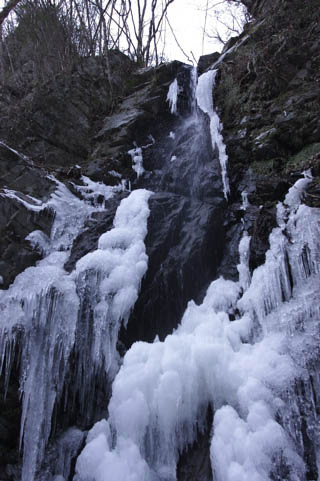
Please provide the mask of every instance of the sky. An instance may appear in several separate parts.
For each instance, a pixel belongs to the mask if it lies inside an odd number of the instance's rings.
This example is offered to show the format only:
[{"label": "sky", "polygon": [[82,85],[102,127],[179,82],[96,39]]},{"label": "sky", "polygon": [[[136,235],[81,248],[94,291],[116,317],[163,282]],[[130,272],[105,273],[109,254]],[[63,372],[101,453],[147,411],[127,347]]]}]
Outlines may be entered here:
[{"label": "sky", "polygon": [[[205,21],[205,12],[206,0],[175,0],[170,6],[168,10],[169,20],[175,32],[177,39],[188,56],[192,58],[191,51],[197,61],[201,55],[211,53],[222,49],[221,44],[215,43],[205,35],[204,48],[202,52],[203,29]],[[179,48],[172,36],[168,41],[167,49],[167,55],[170,60],[177,59],[187,63],[187,60]]]},{"label": "sky", "polygon": [[[222,45],[212,40],[205,36],[203,41],[203,30],[205,22],[205,8],[208,0],[176,0],[168,7],[168,17],[177,40],[186,54],[182,52],[172,34],[169,27],[167,26],[165,57],[169,60],[179,60],[190,64],[195,59],[197,62],[201,55],[210,53],[221,50]],[[209,31],[214,20],[212,15],[207,22],[207,28]],[[0,0],[0,9],[3,5],[5,0]]]}]

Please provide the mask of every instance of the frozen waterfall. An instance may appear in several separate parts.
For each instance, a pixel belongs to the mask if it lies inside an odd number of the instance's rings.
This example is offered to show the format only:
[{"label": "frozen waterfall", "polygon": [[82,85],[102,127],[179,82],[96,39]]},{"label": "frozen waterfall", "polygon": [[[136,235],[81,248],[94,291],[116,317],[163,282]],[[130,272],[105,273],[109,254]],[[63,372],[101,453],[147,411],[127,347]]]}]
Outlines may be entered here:
[{"label": "frozen waterfall", "polygon": [[[265,262],[252,272],[249,267],[251,238],[244,221],[239,223],[239,258],[233,281],[209,274],[210,285],[197,301],[181,302],[184,312],[179,326],[164,338],[159,331],[153,342],[124,342],[127,352],[121,358],[121,328],[126,326],[139,297],[141,283],[148,270],[148,235],[149,202],[154,186],[161,185],[154,204],[161,214],[150,221],[162,223],[166,241],[156,246],[160,269],[149,268],[152,276],[172,265],[174,256],[186,256],[185,273],[168,272],[177,284],[199,268],[194,276],[202,276],[207,259],[192,251],[211,249],[219,236],[211,219],[225,207],[230,191],[227,169],[228,158],[222,135],[222,125],[214,107],[212,96],[217,70],[210,70],[197,78],[195,68],[190,73],[190,85],[183,91],[175,77],[163,99],[167,117],[175,120],[168,126],[164,140],[147,135],[151,143],[134,143],[134,148],[125,151],[135,173],[131,178],[133,187],[147,185],[150,189],[131,190],[131,184],[125,177],[118,186],[110,187],[82,175],[82,185],[67,186],[53,177],[56,188],[47,202],[4,188],[0,194],[36,213],[46,210],[55,215],[50,237],[37,229],[26,238],[44,256],[37,264],[21,273],[7,290],[0,290],[0,372],[4,375],[6,392],[13,371],[19,363],[22,406],[20,446],[23,456],[21,481],[126,481],[178,481],[177,467],[182,454],[195,444],[202,434],[209,435],[210,467],[215,481],[310,481],[306,463],[305,438],[312,447],[312,462],[320,465],[319,394],[320,390],[319,361],[320,210],[303,204],[305,192],[312,179],[309,171],[291,187],[284,200],[277,205],[277,226],[271,231]],[[66,271],[73,245],[92,217],[106,211],[118,193],[121,198],[110,230],[105,227],[92,251],[78,256],[70,273]],[[106,396],[103,412],[92,416],[99,387],[112,386],[110,402]],[[66,406],[83,421],[72,427],[69,417],[59,432],[56,419]],[[213,231],[204,244],[183,242],[209,226]],[[243,190],[236,219],[251,212],[248,194]],[[156,306],[171,301],[168,288]],[[154,298],[146,288],[143,299],[153,304]],[[154,152],[162,154],[161,169],[153,158]],[[184,103],[189,115],[184,119],[178,109]],[[122,175],[112,169],[112,176],[120,181]],[[156,288],[167,278],[160,276]],[[208,427],[208,412],[214,415]],[[176,248],[182,238],[181,252]],[[136,323],[142,319],[134,312]],[[206,128],[210,122],[210,139]],[[130,192],[124,189],[128,181]],[[50,445],[54,433],[54,446]]]},{"label": "frozen waterfall", "polygon": [[[22,481],[34,481],[36,471],[44,457],[44,452],[52,427],[52,416],[55,405],[60,401],[69,367],[70,358],[80,334],[81,344],[77,344],[78,364],[73,389],[81,392],[80,408],[85,410],[92,374],[102,367],[112,380],[119,362],[116,350],[117,335],[122,321],[126,323],[130,312],[137,298],[141,280],[147,268],[147,258],[144,243],[147,219],[149,214],[148,201],[151,193],[145,190],[136,190],[122,201],[116,213],[113,229],[100,237],[97,249],[81,258],[72,273],[68,274],[63,267],[70,253],[72,242],[83,227],[86,219],[95,211],[104,209],[104,203],[123,187],[108,187],[84,177],[82,186],[78,187],[80,199],[56,179],[57,188],[47,203],[42,205],[34,199],[21,200],[30,209],[53,209],[55,216],[50,239],[38,230],[29,235],[30,242],[39,246],[46,256],[34,267],[30,267],[20,274],[7,291],[0,291],[1,320],[0,333],[1,356],[0,361],[0,372],[5,369],[5,377],[8,384],[18,344],[21,351],[21,367],[20,388],[22,396],[22,413],[20,443],[23,448]],[[19,196],[10,190],[1,194],[20,200]],[[96,201],[103,196],[103,204]]]},{"label": "frozen waterfall", "polygon": [[[101,421],[91,431],[76,466],[76,481],[128,481],[176,480],[176,469],[179,453],[196,439],[197,432],[203,430],[208,406],[212,407],[214,414],[211,445],[211,462],[215,480],[222,481],[267,481],[277,478],[281,470],[286,470],[286,479],[293,481],[305,479],[305,467],[297,432],[288,421],[288,409],[296,410],[295,402],[287,399],[288,394],[300,380],[306,379],[308,365],[312,364],[319,340],[319,325],[320,308],[318,303],[320,262],[320,212],[300,203],[301,193],[311,179],[307,175],[291,188],[284,203],[278,205],[278,226],[272,232],[265,264],[257,268],[250,279],[248,264],[249,237],[245,234],[240,244],[239,282],[228,281],[221,278],[212,283],[201,306],[190,301],[179,327],[161,343],[158,339],[152,344],[136,342],[125,356],[123,364],[114,381],[108,421]],[[318,434],[314,431],[313,442],[318,445]],[[317,418],[315,407],[310,417]]]}]

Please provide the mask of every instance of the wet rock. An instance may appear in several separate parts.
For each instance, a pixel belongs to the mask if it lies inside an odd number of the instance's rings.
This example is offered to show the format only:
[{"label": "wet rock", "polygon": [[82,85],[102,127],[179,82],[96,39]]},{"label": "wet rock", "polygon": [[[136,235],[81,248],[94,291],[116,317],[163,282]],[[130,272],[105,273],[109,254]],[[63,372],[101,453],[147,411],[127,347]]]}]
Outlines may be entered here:
[{"label": "wet rock", "polygon": [[[206,481],[213,481],[212,471],[210,457],[210,432],[206,432],[204,433],[200,433],[195,443],[187,448],[181,455],[177,467],[177,481],[193,481],[197,480]],[[211,426],[209,422],[207,426]]]},{"label": "wet rock", "polygon": [[[33,197],[37,200],[47,200],[55,185],[47,176],[41,168],[34,166],[32,162],[20,154],[14,152],[4,145],[0,145],[0,274],[3,281],[0,288],[7,288],[13,281],[16,276],[26,268],[31,266],[42,257],[41,253],[34,249],[25,239],[33,230],[42,230],[45,234],[50,235],[53,218],[53,212],[47,208],[37,212],[32,210],[34,203]],[[16,197],[8,193],[7,189],[19,192]],[[25,206],[30,204],[30,210]]]},{"label": "wet rock", "polygon": [[265,254],[270,247],[269,240],[269,236],[273,228],[277,226],[276,217],[276,208],[267,208],[263,206],[260,210],[253,227],[253,230],[250,245],[250,257],[249,264],[251,272],[257,267],[265,262]]},{"label": "wet rock", "polygon": [[102,119],[114,106],[129,87],[126,82],[135,66],[125,55],[117,51],[111,51],[109,55],[109,61],[112,71],[111,86],[108,81],[106,63],[105,58],[93,57],[79,59],[71,72],[62,72],[55,75],[51,80],[39,85],[35,88],[32,82],[28,83],[25,91],[19,91],[19,95],[14,96],[10,91],[10,83],[4,85],[5,94],[0,99],[0,107],[8,121],[0,127],[0,138],[4,138],[16,148],[20,148],[38,162],[52,167],[78,164],[86,162],[90,150],[91,138],[97,133]]},{"label": "wet rock", "polygon": [[218,59],[220,55],[220,53],[216,52],[214,53],[200,56],[197,67],[198,69],[198,74],[200,75],[212,66]]},{"label": "wet rock", "polygon": [[72,247],[70,256],[64,267],[67,272],[71,272],[75,267],[76,262],[82,257],[88,253],[97,249],[99,237],[104,233],[111,229],[113,225],[113,222],[116,211],[121,201],[127,194],[124,194],[113,199],[110,199],[107,203],[105,211],[94,213],[91,218],[87,222],[84,229],[74,241]]},{"label": "wet rock", "polygon": [[190,299],[199,301],[209,283],[215,276],[217,268],[223,247],[223,228],[221,220],[222,212],[212,204],[200,202],[198,200],[164,192],[155,194],[150,200],[151,213],[148,224],[148,234],[145,241],[149,258],[148,271],[142,283],[140,294],[127,328],[121,335],[121,340],[128,346],[138,339],[152,342],[157,333],[161,340],[176,327]]}]

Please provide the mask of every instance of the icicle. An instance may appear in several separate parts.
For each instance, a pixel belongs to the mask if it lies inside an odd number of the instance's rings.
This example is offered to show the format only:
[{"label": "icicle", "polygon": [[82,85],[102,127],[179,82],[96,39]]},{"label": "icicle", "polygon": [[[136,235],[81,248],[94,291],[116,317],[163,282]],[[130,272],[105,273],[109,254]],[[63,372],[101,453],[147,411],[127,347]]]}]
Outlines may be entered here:
[{"label": "icicle", "polygon": [[196,93],[197,102],[200,109],[210,117],[210,131],[213,151],[217,147],[219,155],[219,159],[221,168],[224,196],[226,201],[230,192],[229,181],[227,173],[227,167],[228,157],[226,153],[226,147],[223,141],[223,138],[221,133],[223,128],[219,118],[213,106],[212,92],[214,87],[217,70],[210,70],[199,77]]},{"label": "icicle", "polygon": [[170,110],[172,114],[176,114],[177,112],[177,106],[178,96],[181,91],[180,87],[179,87],[177,79],[176,79],[170,84],[169,88],[166,101],[170,103],[169,104]]}]

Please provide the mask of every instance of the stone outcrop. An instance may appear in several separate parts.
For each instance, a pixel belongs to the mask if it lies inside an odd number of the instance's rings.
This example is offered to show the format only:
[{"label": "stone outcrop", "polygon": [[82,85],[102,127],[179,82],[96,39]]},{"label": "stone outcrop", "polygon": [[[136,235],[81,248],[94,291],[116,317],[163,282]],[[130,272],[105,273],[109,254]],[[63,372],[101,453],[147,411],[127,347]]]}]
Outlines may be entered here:
[{"label": "stone outcrop", "polygon": [[[320,130],[320,44],[319,40],[320,26],[320,0],[307,2],[279,0],[272,2],[257,0],[243,2],[254,17],[237,41],[238,46],[226,54],[219,68],[219,81],[214,93],[214,100],[224,126],[224,139],[227,145],[232,191],[232,198],[235,203],[240,202],[242,191],[247,191],[250,206],[245,217],[249,233],[253,235],[251,246],[252,268],[264,261],[264,253],[268,247],[268,236],[274,224],[274,206],[279,200],[283,200],[286,192],[304,170],[311,169],[314,181],[307,191],[306,202],[313,206],[320,206],[319,188]],[[256,209],[263,205],[263,211]]]}]

